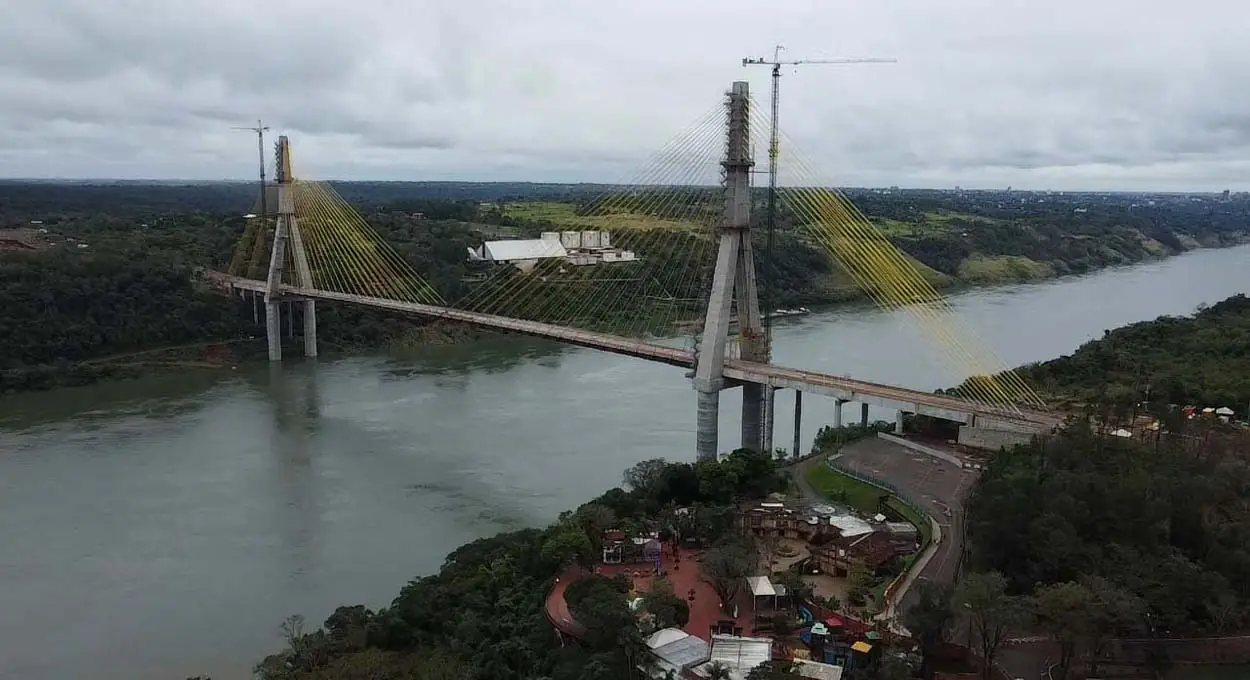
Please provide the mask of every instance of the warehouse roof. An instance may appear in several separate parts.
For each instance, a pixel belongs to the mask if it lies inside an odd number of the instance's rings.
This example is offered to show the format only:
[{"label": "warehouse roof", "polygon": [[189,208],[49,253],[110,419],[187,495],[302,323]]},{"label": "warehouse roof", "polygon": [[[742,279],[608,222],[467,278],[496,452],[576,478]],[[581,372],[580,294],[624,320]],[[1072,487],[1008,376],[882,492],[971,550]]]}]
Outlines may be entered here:
[{"label": "warehouse roof", "polygon": [[518,260],[524,260],[565,257],[568,253],[560,243],[538,239],[516,240],[488,241],[483,244],[483,255],[485,259],[504,262]]}]

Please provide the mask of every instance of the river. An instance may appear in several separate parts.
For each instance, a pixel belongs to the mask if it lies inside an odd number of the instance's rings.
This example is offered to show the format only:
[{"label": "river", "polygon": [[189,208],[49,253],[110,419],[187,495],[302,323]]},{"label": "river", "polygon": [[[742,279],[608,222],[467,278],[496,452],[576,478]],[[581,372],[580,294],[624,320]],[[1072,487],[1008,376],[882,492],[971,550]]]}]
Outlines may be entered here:
[{"label": "river", "polygon": [[[157,376],[96,386],[0,397],[0,678],[141,680],[210,674],[217,680],[244,679],[260,657],[281,647],[279,622],[292,613],[320,623],[337,604],[385,605],[408,579],[436,570],[448,551],[479,536],[542,523],[621,481],[621,470],[642,459],[692,457],[695,394],[681,369],[537,341],[504,338],[407,354],[241,367],[233,371]],[[950,299],[963,324],[1012,365],[1067,353],[1104,330],[1164,314],[1184,314],[1244,290],[1250,244],[1042,283],[963,292]],[[930,348],[904,313],[849,307],[777,322],[775,343],[777,363],[926,389],[952,385],[965,376]],[[832,402],[814,397],[804,401],[803,446],[832,415]],[[722,449],[736,441],[738,398],[732,391],[723,400]],[[790,448],[792,395],[778,397],[776,446]]]}]

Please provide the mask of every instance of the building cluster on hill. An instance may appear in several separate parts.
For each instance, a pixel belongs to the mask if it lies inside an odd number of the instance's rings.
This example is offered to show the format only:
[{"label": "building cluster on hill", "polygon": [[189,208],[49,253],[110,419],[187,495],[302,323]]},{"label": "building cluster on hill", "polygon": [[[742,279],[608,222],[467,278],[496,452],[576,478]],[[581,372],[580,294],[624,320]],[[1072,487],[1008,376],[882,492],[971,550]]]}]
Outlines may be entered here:
[{"label": "building cluster on hill", "polygon": [[611,232],[605,231],[542,232],[540,239],[518,239],[485,241],[480,247],[468,249],[468,260],[513,265],[525,272],[531,270],[539,261],[557,259],[574,266],[586,266],[637,261],[638,257],[633,251],[612,247]]},{"label": "building cluster on hill", "polygon": [[740,528],[754,537],[795,539],[806,542],[813,566],[823,573],[841,577],[847,576],[853,562],[859,561],[873,572],[897,558],[912,554],[919,549],[919,537],[916,527],[908,522],[889,522],[882,513],[866,519],[827,504],[793,503],[770,501],[742,508],[738,520]]},{"label": "building cluster on hill", "polygon": [[[699,548],[664,539],[661,533],[651,530],[632,533],[613,528],[602,532],[600,561],[592,569],[596,575],[625,577],[631,586],[626,596],[630,609],[637,612],[651,657],[640,667],[657,679],[669,677],[704,680],[717,675],[719,665],[733,680],[744,680],[753,669],[768,661],[790,661],[799,676],[821,680],[840,680],[845,672],[869,664],[882,653],[882,636],[867,624],[803,599],[775,577],[774,569],[846,579],[856,562],[875,572],[892,561],[915,552],[919,546],[918,529],[908,522],[889,522],[885,516],[863,517],[827,504],[771,500],[740,505],[734,523],[741,534],[763,544],[783,542],[793,547],[780,566],[771,556],[757,564],[754,574],[743,578],[730,602],[721,602],[704,571],[705,553]],[[689,617],[684,626],[658,629],[644,602],[656,580],[667,580],[676,595],[688,603]],[[790,621],[783,630],[780,620]]]}]

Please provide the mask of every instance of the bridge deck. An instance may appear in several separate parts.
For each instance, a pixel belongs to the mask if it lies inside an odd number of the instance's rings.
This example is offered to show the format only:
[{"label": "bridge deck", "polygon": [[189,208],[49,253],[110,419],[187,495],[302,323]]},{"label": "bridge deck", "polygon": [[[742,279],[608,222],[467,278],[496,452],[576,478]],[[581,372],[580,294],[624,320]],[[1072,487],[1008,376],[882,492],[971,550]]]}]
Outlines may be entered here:
[{"label": "bridge deck", "polygon": [[[966,423],[984,419],[1033,430],[1049,430],[1061,424],[1063,418],[1051,413],[1027,410],[1013,410],[980,404],[968,400],[871,382],[741,360],[726,360],[724,376],[732,380],[796,389],[844,400],[864,403]],[[432,318],[452,320],[487,328],[523,334],[681,367],[693,368],[694,357],[691,351],[608,334],[586,331],[552,324],[416,303],[315,289],[282,286],[282,295],[291,297],[342,302]],[[226,289],[265,292],[267,282],[212,273],[209,278]]]}]

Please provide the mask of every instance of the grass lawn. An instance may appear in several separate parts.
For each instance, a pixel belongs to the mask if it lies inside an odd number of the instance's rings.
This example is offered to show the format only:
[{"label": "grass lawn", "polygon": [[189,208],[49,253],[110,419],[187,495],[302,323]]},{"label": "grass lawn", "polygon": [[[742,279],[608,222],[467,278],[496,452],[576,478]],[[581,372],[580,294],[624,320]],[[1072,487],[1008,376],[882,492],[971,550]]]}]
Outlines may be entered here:
[{"label": "grass lawn", "polygon": [[[833,501],[842,503],[867,514],[877,513],[877,502],[880,496],[887,493],[879,488],[851,478],[832,469],[822,462],[811,467],[807,473],[807,480],[814,490],[823,496]],[[887,504],[910,522],[916,526],[921,535],[922,546],[927,546],[931,538],[931,525],[927,518],[891,496]]]},{"label": "grass lawn", "polygon": [[915,222],[876,217],[871,218],[872,223],[877,230],[887,237],[913,238],[951,233],[961,225],[950,224],[957,219],[969,223],[991,225],[1004,223],[1004,220],[963,213],[937,211],[925,213],[922,221]]}]

